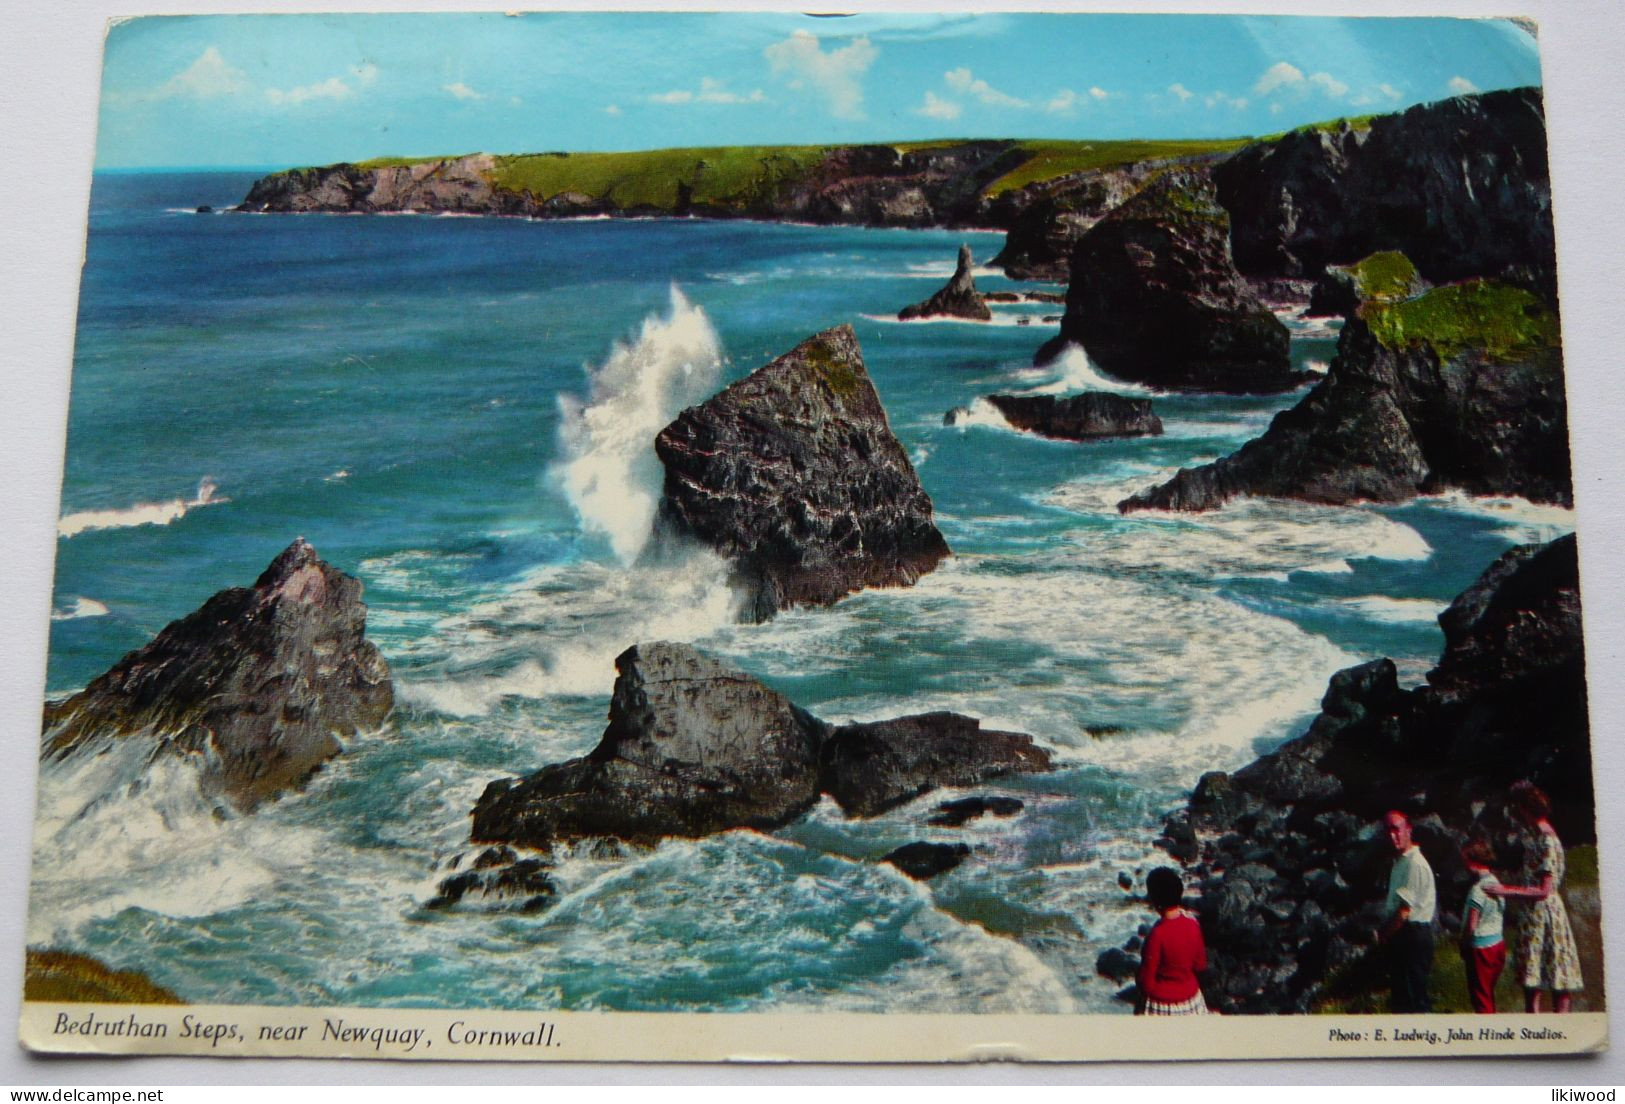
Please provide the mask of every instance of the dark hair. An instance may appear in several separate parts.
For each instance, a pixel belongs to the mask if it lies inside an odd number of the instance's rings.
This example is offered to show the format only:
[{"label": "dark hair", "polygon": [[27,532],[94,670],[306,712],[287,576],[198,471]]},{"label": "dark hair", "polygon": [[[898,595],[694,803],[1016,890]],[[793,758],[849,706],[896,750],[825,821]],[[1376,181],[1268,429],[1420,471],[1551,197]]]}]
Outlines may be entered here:
[{"label": "dark hair", "polygon": [[1522,780],[1511,786],[1510,795],[1515,806],[1521,811],[1535,819],[1547,819],[1551,812],[1551,804],[1547,795],[1538,787],[1528,780]]},{"label": "dark hair", "polygon": [[1146,880],[1147,894],[1152,905],[1159,910],[1165,910],[1176,907],[1182,902],[1184,894],[1184,884],[1181,875],[1170,867],[1158,867],[1150,872]]},{"label": "dark hair", "polygon": [[1472,839],[1461,847],[1461,857],[1468,863],[1488,868],[1494,865],[1495,857],[1493,848],[1488,841],[1481,839]]}]

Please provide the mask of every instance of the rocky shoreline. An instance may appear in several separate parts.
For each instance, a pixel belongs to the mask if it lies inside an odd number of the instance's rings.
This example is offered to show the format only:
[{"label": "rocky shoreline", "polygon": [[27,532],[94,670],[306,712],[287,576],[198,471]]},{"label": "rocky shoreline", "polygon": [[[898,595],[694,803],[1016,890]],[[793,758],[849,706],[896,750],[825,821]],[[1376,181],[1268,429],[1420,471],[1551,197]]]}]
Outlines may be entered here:
[{"label": "rocky shoreline", "polygon": [[1555,827],[1567,845],[1596,840],[1575,537],[1542,545],[1516,547],[1502,556],[1439,617],[1446,641],[1438,664],[1419,688],[1400,688],[1392,661],[1376,659],[1333,676],[1318,716],[1305,733],[1234,773],[1208,773],[1199,781],[1186,808],[1167,818],[1160,843],[1185,867],[1209,950],[1208,1002],[1225,1013],[1305,1013],[1343,989],[1386,974],[1375,959],[1387,871],[1394,854],[1380,830],[1380,819],[1390,808],[1405,812],[1438,880],[1442,927],[1455,930],[1470,879],[1458,851],[1471,836],[1492,840],[1500,869],[1516,869],[1531,844],[1508,811],[1508,790],[1519,779],[1531,779],[1553,798]]}]

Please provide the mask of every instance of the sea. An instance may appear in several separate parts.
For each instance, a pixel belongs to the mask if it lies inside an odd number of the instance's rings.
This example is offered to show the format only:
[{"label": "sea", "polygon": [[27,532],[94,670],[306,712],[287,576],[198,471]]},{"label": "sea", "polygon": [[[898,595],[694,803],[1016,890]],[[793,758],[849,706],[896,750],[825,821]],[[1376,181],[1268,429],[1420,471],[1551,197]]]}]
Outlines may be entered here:
[{"label": "sea", "polygon": [[[1245,500],[1208,514],[1117,513],[1120,498],[1236,449],[1303,396],[1165,395],[1106,376],[1078,349],[1040,370],[1032,353],[1058,330],[1059,303],[995,303],[992,323],[894,320],[946,281],[962,241],[985,263],[1003,244],[998,232],[885,230],[688,219],[543,221],[481,217],[233,214],[254,173],[100,173],[94,181],[76,341],[51,628],[48,696],[65,697],[223,587],[248,584],[297,536],[365,585],[368,633],[392,666],[398,707],[383,730],[358,734],[303,790],[242,816],[201,799],[191,767],[128,742],[104,754],[41,766],[28,930],[30,946],[68,948],[144,974],[191,1002],[321,1006],[610,1010],[1127,1013],[1094,962],[1152,918],[1140,899],[1159,824],[1207,770],[1234,769],[1304,730],[1335,670],[1390,655],[1407,683],[1421,682],[1443,644],[1436,615],[1504,549],[1572,531],[1570,511],[1456,494],[1378,508]],[[557,903],[539,914],[479,903],[426,910],[450,864],[471,855],[469,813],[485,785],[587,752],[603,732],[616,655],[633,643],[689,641],[836,724],[948,708],[1032,736],[1055,754],[1054,772],[935,792],[876,818],[848,821],[828,799],[779,832],[736,831],[634,851],[579,846],[556,856]],[[820,331],[850,322],[895,433],[911,457],[955,555],[917,583],[743,624],[721,560],[701,550],[649,555],[661,473],[651,442],[673,416]],[[1078,445],[1015,432],[979,397],[995,392],[1068,395],[1095,389],[1153,399],[1164,435]],[[968,843],[965,863],[917,883],[878,858],[915,840]],[[1336,325],[1283,310],[1296,365],[1323,371],[1335,353]],[[940,801],[972,795],[1015,796],[1024,809],[951,828],[928,825]],[[1064,291],[976,270],[981,290]]]}]

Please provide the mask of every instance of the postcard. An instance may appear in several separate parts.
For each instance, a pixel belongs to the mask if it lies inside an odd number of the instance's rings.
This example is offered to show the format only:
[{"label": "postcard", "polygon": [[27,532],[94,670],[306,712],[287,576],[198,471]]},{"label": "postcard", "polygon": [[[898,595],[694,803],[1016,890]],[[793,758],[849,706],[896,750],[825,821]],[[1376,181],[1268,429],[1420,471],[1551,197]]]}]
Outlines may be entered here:
[{"label": "postcard", "polygon": [[1545,108],[1536,27],[1520,20],[1056,14],[576,13],[149,17],[109,27],[77,329],[42,723],[21,1038],[35,1052],[415,1059],[917,1061],[1569,1054],[1607,1046],[1597,838]]}]

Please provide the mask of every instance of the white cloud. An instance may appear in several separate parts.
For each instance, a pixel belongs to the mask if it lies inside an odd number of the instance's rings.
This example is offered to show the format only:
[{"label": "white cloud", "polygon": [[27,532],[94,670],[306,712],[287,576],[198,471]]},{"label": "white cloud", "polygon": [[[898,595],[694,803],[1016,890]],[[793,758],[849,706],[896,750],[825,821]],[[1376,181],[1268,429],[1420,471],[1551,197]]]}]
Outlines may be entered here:
[{"label": "white cloud", "polygon": [[1309,77],[1309,83],[1318,88],[1331,98],[1341,98],[1350,90],[1348,85],[1325,72],[1316,72]]},{"label": "white cloud", "polygon": [[1378,85],[1378,91],[1391,100],[1397,101],[1403,98],[1403,92],[1399,89],[1387,83],[1382,83]]},{"label": "white cloud", "polygon": [[1174,83],[1168,87],[1167,91],[1171,95],[1179,99],[1181,103],[1187,102],[1192,98],[1194,94],[1180,83]]},{"label": "white cloud", "polygon": [[442,86],[442,91],[461,101],[478,101],[486,98],[485,94],[479,92],[462,81],[456,81]]},{"label": "white cloud", "polygon": [[605,113],[612,116],[619,116],[623,114],[622,109],[616,104],[612,103],[604,108]]},{"label": "white cloud", "polygon": [[1250,102],[1248,98],[1242,97],[1234,97],[1222,92],[1214,92],[1204,97],[1204,103],[1208,108],[1227,107],[1237,110],[1245,109]]},{"label": "white cloud", "polygon": [[1049,99],[1044,105],[1044,110],[1054,114],[1067,114],[1073,111],[1081,98],[1078,93],[1070,89],[1062,89]]},{"label": "white cloud", "polygon": [[1008,94],[991,86],[987,81],[974,77],[971,70],[965,67],[960,67],[944,73],[944,79],[949,87],[960,93],[974,97],[985,105],[1009,108],[1026,108],[1031,105],[1026,101]]},{"label": "white cloud", "polygon": [[787,76],[791,89],[811,86],[827,99],[830,112],[838,118],[858,119],[864,117],[862,79],[879,53],[866,37],[859,38],[840,48],[825,54],[818,38],[807,31],[797,31],[785,40],[766,47],[762,53],[770,63],[775,76]]},{"label": "white cloud", "polygon": [[368,62],[352,68],[350,72],[359,84],[364,87],[372,85],[376,81],[379,71],[376,65]]},{"label": "white cloud", "polygon": [[1281,88],[1301,88],[1306,78],[1301,70],[1287,62],[1281,61],[1272,66],[1258,79],[1253,88],[1254,93],[1258,95],[1266,95]]},{"label": "white cloud", "polygon": [[649,95],[649,102],[672,105],[693,103],[728,104],[765,103],[766,96],[759,88],[747,94],[736,93],[728,90],[722,82],[713,77],[702,77],[698,91],[676,90]]},{"label": "white cloud", "polygon": [[944,120],[953,120],[960,116],[962,109],[958,103],[940,98],[929,90],[924,93],[924,101],[921,107],[915,109],[915,113],[932,118]]},{"label": "white cloud", "polygon": [[1109,98],[1110,93],[1102,88],[1095,86],[1089,89],[1089,95],[1098,101],[1103,101]]},{"label": "white cloud", "polygon": [[1448,83],[1449,90],[1455,95],[1467,95],[1481,91],[1474,83],[1459,75],[1451,77]]},{"label": "white cloud", "polygon": [[340,101],[350,98],[354,94],[350,86],[336,76],[326,80],[286,90],[267,88],[264,95],[270,103],[277,105],[287,104],[297,105],[313,100],[328,99]]},{"label": "white cloud", "polygon": [[209,99],[238,94],[247,88],[246,74],[227,63],[215,46],[209,46],[186,68],[140,99],[164,99],[178,97]]}]

